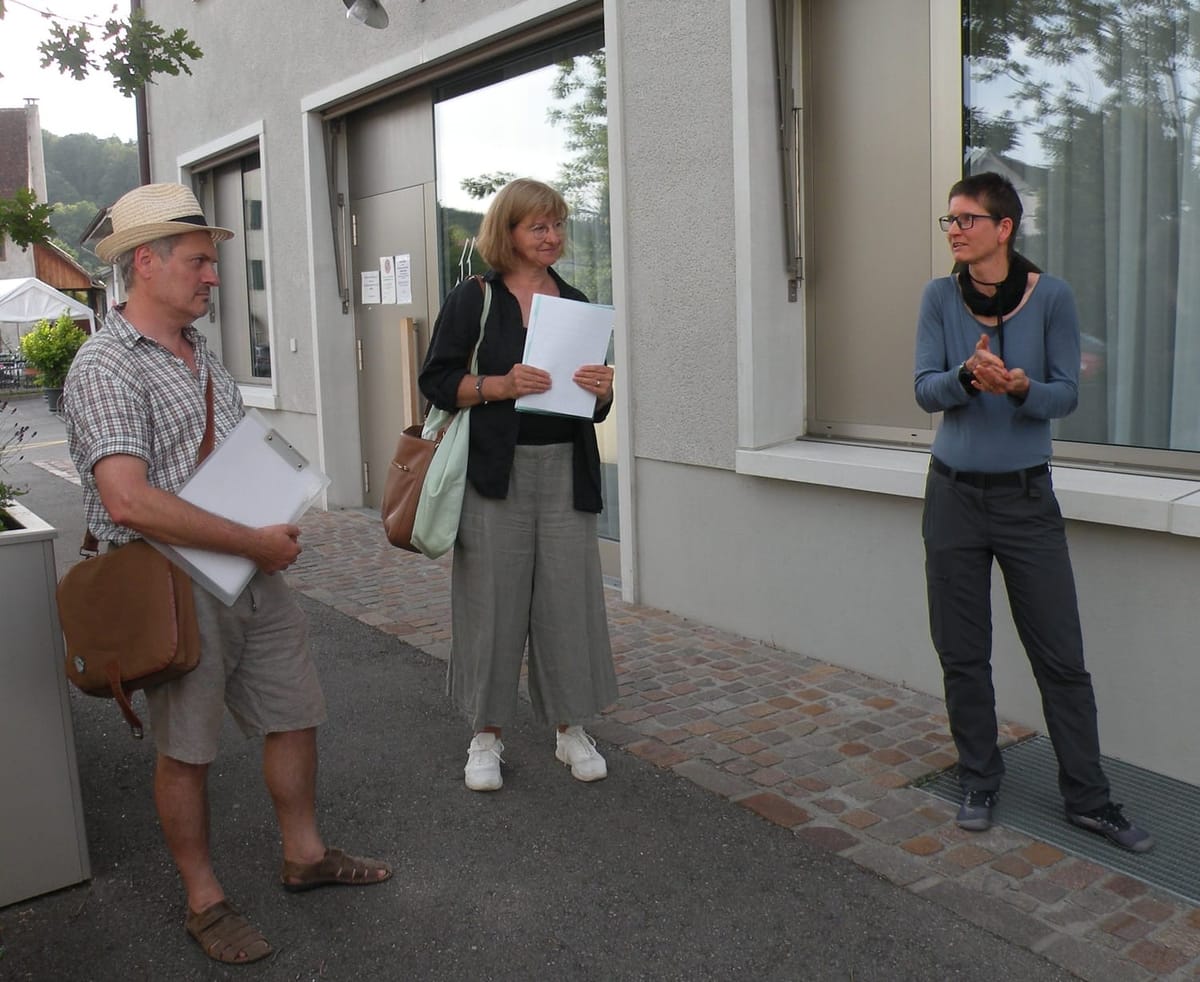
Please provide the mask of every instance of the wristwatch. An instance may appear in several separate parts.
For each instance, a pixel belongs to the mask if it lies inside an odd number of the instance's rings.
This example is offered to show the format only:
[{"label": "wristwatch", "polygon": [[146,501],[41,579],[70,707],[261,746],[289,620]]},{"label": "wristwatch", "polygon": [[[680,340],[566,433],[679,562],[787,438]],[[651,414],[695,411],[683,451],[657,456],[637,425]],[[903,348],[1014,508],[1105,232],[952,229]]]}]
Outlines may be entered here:
[{"label": "wristwatch", "polygon": [[958,380],[965,390],[970,394],[975,394],[977,391],[972,384],[975,380],[975,375],[967,366],[966,360],[958,368]]}]

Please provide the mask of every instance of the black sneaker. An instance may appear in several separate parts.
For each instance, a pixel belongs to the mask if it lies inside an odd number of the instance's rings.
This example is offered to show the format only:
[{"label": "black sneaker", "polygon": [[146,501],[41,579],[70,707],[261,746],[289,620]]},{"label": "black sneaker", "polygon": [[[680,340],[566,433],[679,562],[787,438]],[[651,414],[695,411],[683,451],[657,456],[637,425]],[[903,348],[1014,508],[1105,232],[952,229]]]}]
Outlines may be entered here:
[{"label": "black sneaker", "polygon": [[990,828],[992,821],[992,812],[996,802],[997,795],[995,791],[975,790],[968,790],[965,794],[961,805],[956,817],[956,823],[960,828],[970,831],[984,831]]},{"label": "black sneaker", "polygon": [[1133,852],[1142,853],[1151,850],[1156,842],[1149,833],[1133,824],[1123,816],[1121,811],[1122,805],[1109,802],[1100,808],[1086,813],[1072,813],[1068,807],[1066,816],[1070,823],[1104,836],[1120,847]]}]

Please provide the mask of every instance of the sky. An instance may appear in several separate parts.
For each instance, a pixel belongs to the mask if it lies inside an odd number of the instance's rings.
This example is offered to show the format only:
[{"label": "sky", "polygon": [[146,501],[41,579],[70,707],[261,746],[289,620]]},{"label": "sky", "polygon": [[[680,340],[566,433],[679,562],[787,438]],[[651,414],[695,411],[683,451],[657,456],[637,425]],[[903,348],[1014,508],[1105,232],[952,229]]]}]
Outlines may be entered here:
[{"label": "sky", "polygon": [[[467,210],[480,210],[491,202],[472,199],[461,187],[462,178],[477,177],[483,172],[509,171],[515,175],[553,182],[566,155],[563,145],[563,130],[547,124],[546,113],[552,103],[548,90],[555,74],[553,65],[438,103],[435,107],[435,132],[437,136],[437,175],[439,204]],[[487,154],[482,154],[471,147],[487,147]],[[522,112],[512,112],[513,105],[522,107]]]},{"label": "sky", "polygon": [[[87,132],[102,137],[116,136],[124,140],[136,139],[135,100],[120,95],[113,87],[107,72],[92,73],[84,81],[77,81],[53,68],[42,69],[37,45],[48,38],[50,21],[34,11],[50,10],[64,23],[86,19],[101,23],[111,15],[114,7],[113,0],[5,0],[6,14],[0,26],[0,108],[20,108],[27,98],[37,98],[42,129],[58,136]],[[118,3],[117,16],[128,16],[128,2]]]}]

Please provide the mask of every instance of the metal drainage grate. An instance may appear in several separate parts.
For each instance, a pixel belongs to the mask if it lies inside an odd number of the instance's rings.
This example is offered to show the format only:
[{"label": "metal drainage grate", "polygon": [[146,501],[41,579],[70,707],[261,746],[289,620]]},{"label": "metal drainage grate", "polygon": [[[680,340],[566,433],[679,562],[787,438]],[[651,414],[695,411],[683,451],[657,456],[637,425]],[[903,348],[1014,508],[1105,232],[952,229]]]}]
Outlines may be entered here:
[{"label": "metal drainage grate", "polygon": [[[1127,816],[1154,835],[1157,844],[1149,854],[1130,854],[1097,835],[1070,825],[1065,819],[1057,783],[1058,761],[1048,737],[1038,736],[1001,750],[1007,769],[994,813],[995,822],[1174,894],[1191,903],[1200,903],[1200,848],[1196,848],[1200,830],[1200,788],[1108,757],[1101,758],[1115,801],[1125,803]],[[962,799],[956,767],[918,783],[919,788],[956,804]]]}]

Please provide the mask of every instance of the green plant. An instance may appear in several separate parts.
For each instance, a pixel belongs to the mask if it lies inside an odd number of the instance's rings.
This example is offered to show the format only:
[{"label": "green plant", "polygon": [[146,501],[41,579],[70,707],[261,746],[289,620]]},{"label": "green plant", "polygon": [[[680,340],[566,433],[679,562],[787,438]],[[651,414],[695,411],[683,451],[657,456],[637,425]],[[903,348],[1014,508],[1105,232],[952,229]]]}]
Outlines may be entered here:
[{"label": "green plant", "polygon": [[31,432],[28,424],[21,423],[15,420],[16,406],[10,409],[7,402],[0,402],[0,510],[10,504],[27,490],[8,483],[3,476],[9,464],[24,458],[19,452],[22,443],[29,437],[36,436],[36,432]]},{"label": "green plant", "polygon": [[56,321],[40,320],[30,332],[20,338],[20,347],[26,362],[38,372],[38,383],[45,388],[61,388],[77,351],[87,339],[87,334],[75,324],[66,311]]},{"label": "green plant", "polygon": [[0,234],[7,233],[14,243],[24,250],[31,244],[43,242],[53,235],[53,229],[49,223],[49,219],[54,210],[54,206],[47,204],[39,204],[33,191],[28,188],[18,188],[11,199],[0,198]]}]

